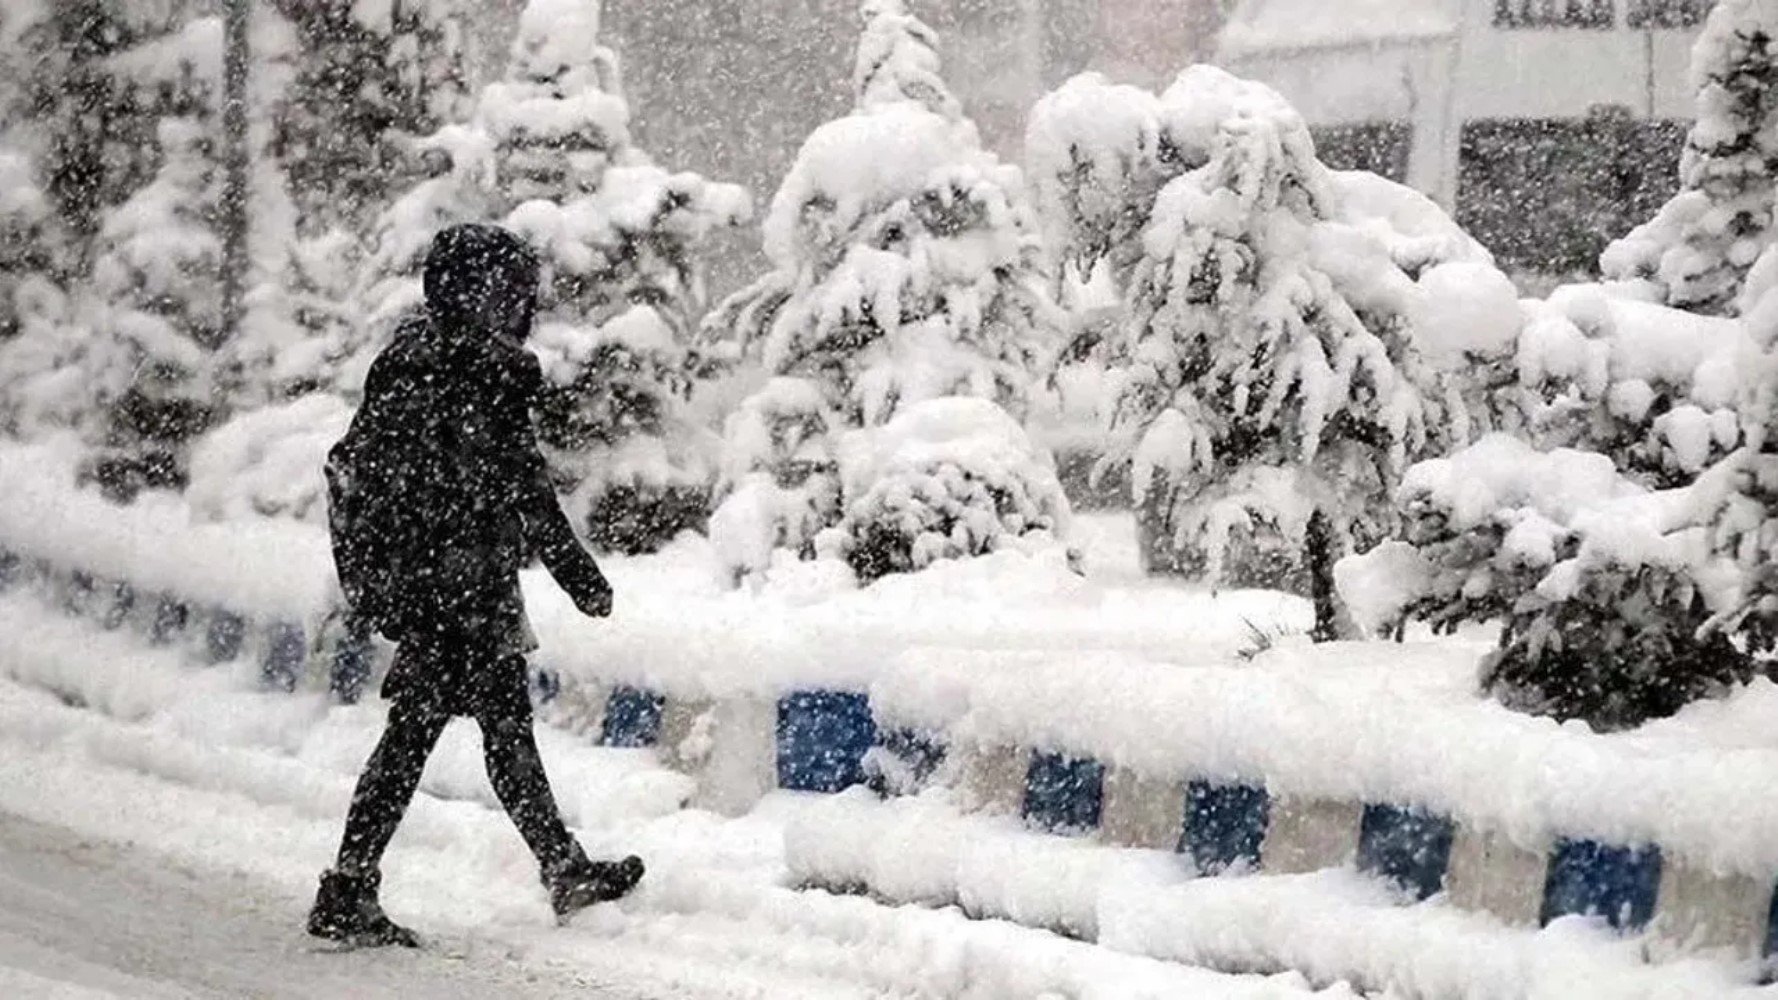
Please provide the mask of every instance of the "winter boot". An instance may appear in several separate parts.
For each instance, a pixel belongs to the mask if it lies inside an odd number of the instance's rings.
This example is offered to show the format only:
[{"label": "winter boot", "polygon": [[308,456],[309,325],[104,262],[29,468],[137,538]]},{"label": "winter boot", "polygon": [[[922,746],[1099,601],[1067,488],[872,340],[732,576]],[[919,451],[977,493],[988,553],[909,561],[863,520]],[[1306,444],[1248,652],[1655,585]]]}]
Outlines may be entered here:
[{"label": "winter boot", "polygon": [[613,901],[627,895],[643,877],[645,868],[641,858],[629,856],[618,862],[593,862],[577,851],[575,856],[558,868],[544,874],[544,883],[549,890],[552,907],[559,920],[596,903]]},{"label": "winter boot", "polygon": [[343,943],[351,947],[381,947],[395,945],[411,948],[420,947],[420,940],[413,932],[396,924],[385,915],[378,900],[381,876],[377,871],[357,876],[338,871],[329,871],[322,874],[318,894],[308,918],[307,931],[312,936]]}]

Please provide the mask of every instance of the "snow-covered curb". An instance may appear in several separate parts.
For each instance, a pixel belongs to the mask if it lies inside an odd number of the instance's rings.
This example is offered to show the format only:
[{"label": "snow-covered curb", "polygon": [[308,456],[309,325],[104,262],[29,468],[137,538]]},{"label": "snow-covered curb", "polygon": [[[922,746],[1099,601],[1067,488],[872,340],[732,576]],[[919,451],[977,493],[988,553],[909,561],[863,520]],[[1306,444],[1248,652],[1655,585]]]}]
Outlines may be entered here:
[{"label": "snow-covered curb", "polygon": [[794,818],[785,834],[792,874],[808,884],[862,888],[884,901],[959,906],[971,914],[1060,930],[1121,952],[1231,970],[1295,969],[1317,982],[1347,981],[1388,996],[1475,1000],[1599,997],[1725,998],[1750,991],[1747,969],[1692,957],[1650,966],[1645,959],[1649,938],[1620,938],[1584,921],[1568,919],[1539,930],[1511,927],[1489,916],[1465,912],[1442,899],[1407,907],[1386,884],[1343,868],[1282,875],[1192,879],[1172,855],[1034,833],[1012,818],[964,814],[944,795],[881,801],[857,792],[831,798]]}]

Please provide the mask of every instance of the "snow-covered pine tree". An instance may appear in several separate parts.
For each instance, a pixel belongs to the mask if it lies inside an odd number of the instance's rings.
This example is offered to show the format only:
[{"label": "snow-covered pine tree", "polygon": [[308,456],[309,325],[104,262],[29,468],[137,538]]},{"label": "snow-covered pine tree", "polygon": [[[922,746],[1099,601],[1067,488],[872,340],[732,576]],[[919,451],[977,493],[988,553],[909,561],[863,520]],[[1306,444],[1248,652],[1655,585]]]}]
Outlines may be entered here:
[{"label": "snow-covered pine tree", "polygon": [[[207,227],[215,192],[208,190],[206,122],[219,86],[221,26],[185,0],[117,4],[104,0],[77,0],[40,9],[42,17],[25,28],[25,41],[40,59],[16,133],[36,152],[57,231],[51,247],[57,277],[72,297],[46,282],[30,282],[24,310],[29,319],[6,354],[5,421],[17,433],[75,428],[101,453],[92,463],[122,496],[148,481],[173,484],[179,477],[175,440],[203,421],[180,411],[185,404],[208,406],[208,401],[172,384],[186,378],[174,370],[195,361],[177,338],[161,338],[141,316],[162,313],[188,343],[197,330],[212,338],[202,349],[214,348],[215,320],[193,302],[207,296],[194,288],[217,278],[192,234]],[[154,230],[164,224],[165,244],[156,243]]]},{"label": "snow-covered pine tree", "polygon": [[1606,274],[1611,278],[1647,282],[1666,304],[1691,311],[1722,315],[1735,313],[1738,294],[1753,263],[1774,241],[1775,198],[1778,194],[1778,5],[1768,0],[1720,0],[1711,12],[1694,51],[1692,77],[1698,91],[1696,120],[1689,134],[1681,163],[1681,190],[1653,219],[1610,247],[1601,260]]},{"label": "snow-covered pine tree", "polygon": [[185,482],[187,445],[214,419],[211,367],[221,333],[219,274],[221,248],[213,224],[219,182],[205,125],[192,119],[168,119],[161,124],[158,146],[162,161],[155,179],[106,217],[92,281],[97,308],[76,363],[93,406],[82,430],[96,450],[89,472],[112,496],[128,498],[144,487],[180,487]]},{"label": "snow-covered pine tree", "polygon": [[454,204],[465,196],[456,178],[439,179],[448,172],[448,139],[471,110],[467,73],[469,5],[461,0],[408,0],[332,5],[281,0],[275,5],[290,25],[299,47],[296,71],[273,111],[268,153],[285,172],[296,224],[282,253],[289,270],[279,292],[287,319],[303,332],[305,343],[286,359],[290,385],[354,389],[368,359],[365,340],[388,334],[387,316],[368,326],[359,319],[365,304],[364,271],[372,274],[371,288],[392,269],[399,289],[417,263],[410,239],[391,251],[386,243],[392,229],[423,229],[427,218],[481,217],[480,203]]},{"label": "snow-covered pine tree", "polygon": [[1107,462],[1131,461],[1138,500],[1171,531],[1177,548],[1202,554],[1211,577],[1220,578],[1231,544],[1282,543],[1303,555],[1279,566],[1306,570],[1317,613],[1316,638],[1333,638],[1340,629],[1331,575],[1338,548],[1381,538],[1390,517],[1390,491],[1406,460],[1426,450],[1462,441],[1487,421],[1486,409],[1466,400],[1461,372],[1512,347],[1522,323],[1512,286],[1461,233],[1413,237],[1373,197],[1413,208],[1432,233],[1450,226],[1435,209],[1368,175],[1334,175],[1318,162],[1303,119],[1272,91],[1206,66],[1184,72],[1162,100],[1180,115],[1172,135],[1189,170],[1161,189],[1129,283],[1122,352],[1129,358]]},{"label": "snow-covered pine tree", "polygon": [[335,228],[362,235],[396,192],[416,179],[406,145],[468,115],[470,102],[465,32],[468,8],[461,0],[408,0],[398,3],[313,3],[306,0],[276,0],[274,6],[290,24],[300,45],[297,73],[274,113],[272,152],[284,165],[306,236],[320,236]]},{"label": "snow-covered pine tree", "polygon": [[652,551],[685,529],[702,526],[714,472],[716,439],[691,410],[693,383],[688,350],[693,327],[705,304],[701,255],[715,229],[740,224],[752,211],[744,191],[688,173],[669,174],[632,141],[616,55],[599,44],[598,6],[578,0],[532,0],[521,17],[506,79],[482,91],[477,119],[493,140],[502,193],[515,203],[503,220],[540,250],[547,282],[532,346],[543,361],[548,385],[538,429],[572,516],[598,548],[629,553]]},{"label": "snow-covered pine tree", "polygon": [[1166,125],[1166,112],[1157,96],[1137,87],[1111,83],[1097,73],[1078,75],[1037,101],[1026,134],[1026,161],[1049,243],[1060,264],[1056,277],[1080,285],[1101,274],[1110,280],[1116,294],[1140,260],[1142,236],[1161,188],[1188,168]]},{"label": "snow-covered pine tree", "polygon": [[[918,518],[904,518],[898,531],[888,506],[871,515],[868,496],[910,496],[939,481],[961,483],[985,471],[933,456],[944,468],[875,463],[871,467],[906,478],[900,487],[845,472],[843,452],[870,454],[874,446],[842,447],[845,432],[881,427],[924,402],[960,395],[987,401],[1023,417],[1036,373],[1059,340],[1060,320],[1050,297],[1035,217],[1024,199],[1022,174],[988,153],[941,78],[931,30],[898,0],[867,0],[855,74],[855,112],[821,127],[809,138],[774,200],[764,233],[772,271],[725,303],[706,324],[706,339],[762,367],[771,381],[729,420],[721,507],[713,519],[713,533],[737,577],[766,569],[774,549],[812,556],[817,528],[842,524],[822,542],[826,551],[846,557],[865,578],[950,555],[976,554],[979,546],[920,541],[938,537]],[[1045,526],[975,504],[973,488],[960,485],[948,497],[1001,527],[982,536],[1013,536]]]},{"label": "snow-covered pine tree", "polygon": [[1123,339],[1114,335],[1124,306],[1124,288],[1142,254],[1142,237],[1161,187],[1187,169],[1167,129],[1161,100],[1144,89],[1111,83],[1097,73],[1084,73],[1040,99],[1032,111],[1026,135],[1025,158],[1047,243],[1053,255],[1057,300],[1068,316],[1069,340],[1037,401],[1029,424],[1056,447],[1075,496],[1121,497],[1128,493],[1126,470],[1103,465],[1104,427],[1109,424],[1116,406]]}]

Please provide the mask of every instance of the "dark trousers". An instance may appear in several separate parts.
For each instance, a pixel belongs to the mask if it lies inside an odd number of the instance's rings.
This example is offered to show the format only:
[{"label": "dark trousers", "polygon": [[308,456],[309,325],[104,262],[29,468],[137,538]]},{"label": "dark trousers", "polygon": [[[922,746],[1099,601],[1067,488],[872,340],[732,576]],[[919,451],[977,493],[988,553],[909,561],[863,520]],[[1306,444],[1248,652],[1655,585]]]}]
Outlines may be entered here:
[{"label": "dark trousers", "polygon": [[[384,733],[368,761],[356,787],[346,822],[336,868],[345,873],[364,873],[376,870],[418,787],[427,760],[453,714],[436,700],[405,692],[393,699]],[[483,734],[485,763],[495,794],[536,858],[546,879],[581,857],[581,850],[562,820],[536,744],[528,701],[521,710],[508,699],[491,699],[475,706],[474,716]]]}]

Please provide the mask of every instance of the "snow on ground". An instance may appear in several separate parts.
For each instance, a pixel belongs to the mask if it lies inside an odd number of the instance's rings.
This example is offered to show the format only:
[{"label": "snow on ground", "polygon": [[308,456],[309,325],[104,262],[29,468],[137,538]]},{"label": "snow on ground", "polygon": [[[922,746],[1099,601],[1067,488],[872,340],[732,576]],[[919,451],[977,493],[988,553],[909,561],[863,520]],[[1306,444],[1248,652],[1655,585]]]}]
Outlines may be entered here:
[{"label": "snow on ground", "polygon": [[[388,858],[385,897],[391,911],[443,942],[445,954],[469,953],[468,977],[505,975],[503,961],[545,976],[535,996],[572,977],[645,996],[796,997],[1289,997],[1311,992],[1301,977],[1226,975],[1130,956],[1005,924],[969,921],[957,912],[884,907],[868,901],[785,888],[783,824],[812,803],[805,797],[778,794],[742,820],[664,808],[681,778],[661,771],[646,753],[590,748],[553,733],[543,747],[581,837],[595,854],[635,849],[651,861],[651,875],[633,900],[582,916],[570,929],[555,930],[529,858],[474,770],[473,727],[455,726]],[[82,622],[65,619],[26,594],[0,598],[0,805],[9,837],[47,826],[52,840],[91,839],[122,847],[137,868],[185,868],[200,881],[216,880],[263,914],[235,933],[240,911],[223,909],[212,933],[269,964],[266,982],[308,984],[297,926],[314,878],[331,856],[360,752],[373,739],[378,718],[370,708],[328,709],[316,700],[244,693],[228,668],[202,670]],[[71,983],[69,989],[108,990],[103,981],[80,979],[24,945],[0,950],[0,964],[14,980]],[[107,921],[132,922],[123,908],[90,907],[98,939],[116,931]],[[181,995],[228,995],[214,990],[174,969]],[[201,902],[166,901],[197,925]],[[122,975],[140,975],[134,952],[119,948]],[[0,914],[17,912],[22,904],[0,892]],[[391,959],[435,970],[431,957]],[[0,836],[0,872],[9,870],[5,836]]]}]

